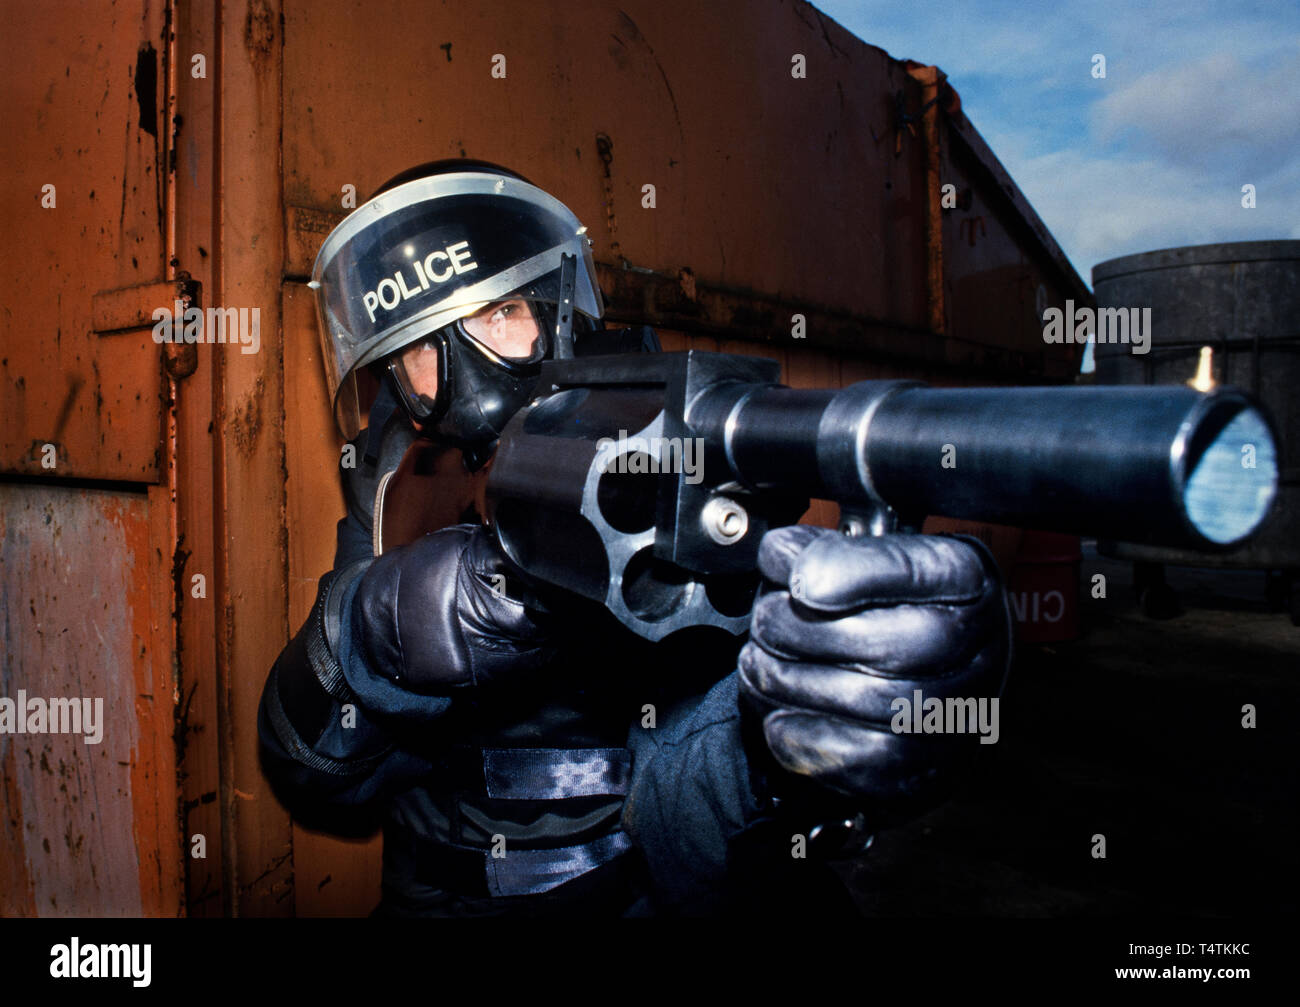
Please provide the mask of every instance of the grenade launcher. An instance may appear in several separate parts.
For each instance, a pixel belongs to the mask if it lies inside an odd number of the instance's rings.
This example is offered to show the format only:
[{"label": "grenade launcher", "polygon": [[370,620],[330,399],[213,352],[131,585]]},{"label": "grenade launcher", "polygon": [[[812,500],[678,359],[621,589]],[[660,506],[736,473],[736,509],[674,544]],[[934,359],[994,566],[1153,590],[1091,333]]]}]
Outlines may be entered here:
[{"label": "grenade launcher", "polygon": [[631,630],[652,641],[689,626],[710,625],[745,633],[757,584],[756,557],[765,530],[796,521],[811,497],[840,503],[842,531],[855,536],[916,528],[930,514],[1141,542],[1219,551],[1240,543],[1264,521],[1276,491],[1279,468],[1271,424],[1251,398],[1232,387],[1201,393],[1183,386],[934,388],[912,381],[864,381],[839,390],[796,390],[779,384],[779,364],[762,358],[691,351],[562,359],[544,362],[535,399],[509,421],[487,479],[487,514],[505,553],[531,575],[601,603]]}]

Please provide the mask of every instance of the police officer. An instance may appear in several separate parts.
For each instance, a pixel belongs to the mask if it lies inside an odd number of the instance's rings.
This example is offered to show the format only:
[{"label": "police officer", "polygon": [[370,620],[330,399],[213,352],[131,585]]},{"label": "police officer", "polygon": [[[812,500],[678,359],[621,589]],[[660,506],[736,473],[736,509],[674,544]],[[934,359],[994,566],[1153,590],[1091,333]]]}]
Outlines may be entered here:
[{"label": "police officer", "polygon": [[[397,176],[328,235],[312,272],[335,419],[362,461],[342,471],[348,514],[339,524],[335,567],[322,578],[313,612],[270,670],[258,715],[264,768],[283,800],[306,823],[339,831],[384,830],[382,915],[704,914],[849,904],[821,859],[859,852],[877,828],[916,815],[941,797],[963,752],[960,738],[891,732],[895,697],[989,697],[1001,692],[1010,656],[1010,618],[993,560],[975,540],[910,534],[860,540],[805,525],[769,531],[758,554],[764,581],[745,644],[686,634],[652,646],[569,597],[530,580],[504,557],[473,506],[454,524],[375,554],[376,497],[416,439],[467,480],[485,471],[505,422],[530,398],[542,359],[586,353],[658,349],[651,332],[608,332],[585,230],[565,206],[512,171],[464,159],[423,165]],[[358,378],[378,383],[367,429],[361,430]],[[798,602],[788,590],[793,577],[803,580]]]}]

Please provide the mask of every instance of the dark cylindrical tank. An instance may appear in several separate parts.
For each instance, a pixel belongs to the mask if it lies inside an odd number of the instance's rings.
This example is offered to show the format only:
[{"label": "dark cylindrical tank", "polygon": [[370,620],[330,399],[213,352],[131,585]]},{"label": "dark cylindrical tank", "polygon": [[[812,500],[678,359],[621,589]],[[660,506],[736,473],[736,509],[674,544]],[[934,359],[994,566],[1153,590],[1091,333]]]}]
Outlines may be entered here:
[{"label": "dark cylindrical tank", "polygon": [[1278,439],[1279,488],[1273,511],[1256,536],[1243,546],[1215,556],[1187,550],[1104,542],[1098,548],[1107,554],[1145,564],[1167,564],[1300,571],[1300,393],[1300,240],[1279,240],[1191,246],[1125,256],[1096,264],[1092,273],[1099,314],[1103,308],[1150,309],[1149,341],[1143,354],[1141,343],[1096,343],[1095,350],[1097,384],[1171,384],[1188,382],[1195,376],[1202,347],[1212,347],[1212,378],[1217,385],[1232,385],[1253,392],[1273,418]]}]

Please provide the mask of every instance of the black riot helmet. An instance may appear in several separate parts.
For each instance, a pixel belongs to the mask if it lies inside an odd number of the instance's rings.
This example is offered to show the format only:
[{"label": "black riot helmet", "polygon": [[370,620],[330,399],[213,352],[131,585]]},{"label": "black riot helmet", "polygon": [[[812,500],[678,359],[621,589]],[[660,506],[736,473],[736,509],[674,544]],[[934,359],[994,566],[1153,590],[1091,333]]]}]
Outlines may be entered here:
[{"label": "black riot helmet", "polygon": [[378,366],[413,419],[427,432],[481,453],[532,394],[542,359],[573,357],[575,335],[596,329],[604,313],[585,228],[566,206],[512,171],[481,161],[449,160],[419,166],[395,176],[326,238],[316,261],[311,284],[316,293],[326,369],[336,421],[345,437],[354,438],[361,428],[355,376],[361,367]]}]

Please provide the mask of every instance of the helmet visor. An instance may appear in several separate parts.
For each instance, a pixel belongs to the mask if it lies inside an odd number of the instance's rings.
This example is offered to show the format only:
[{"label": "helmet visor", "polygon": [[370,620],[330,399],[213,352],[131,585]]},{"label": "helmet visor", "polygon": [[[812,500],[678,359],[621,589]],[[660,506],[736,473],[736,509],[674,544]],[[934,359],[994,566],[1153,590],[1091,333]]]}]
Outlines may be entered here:
[{"label": "helmet visor", "polygon": [[[464,171],[420,179],[397,186],[358,208],[328,236],[317,258],[313,273],[327,377],[339,427],[351,438],[360,427],[353,371],[456,321],[477,314],[559,270],[563,255],[575,255],[578,264],[573,307],[580,313],[599,320],[603,310],[585,230],[564,205],[541,190],[516,178]],[[523,322],[489,316],[464,329],[468,337],[503,360],[530,359],[545,353],[542,320],[536,345],[524,349]],[[542,317],[536,304],[531,313],[535,321]]]}]

